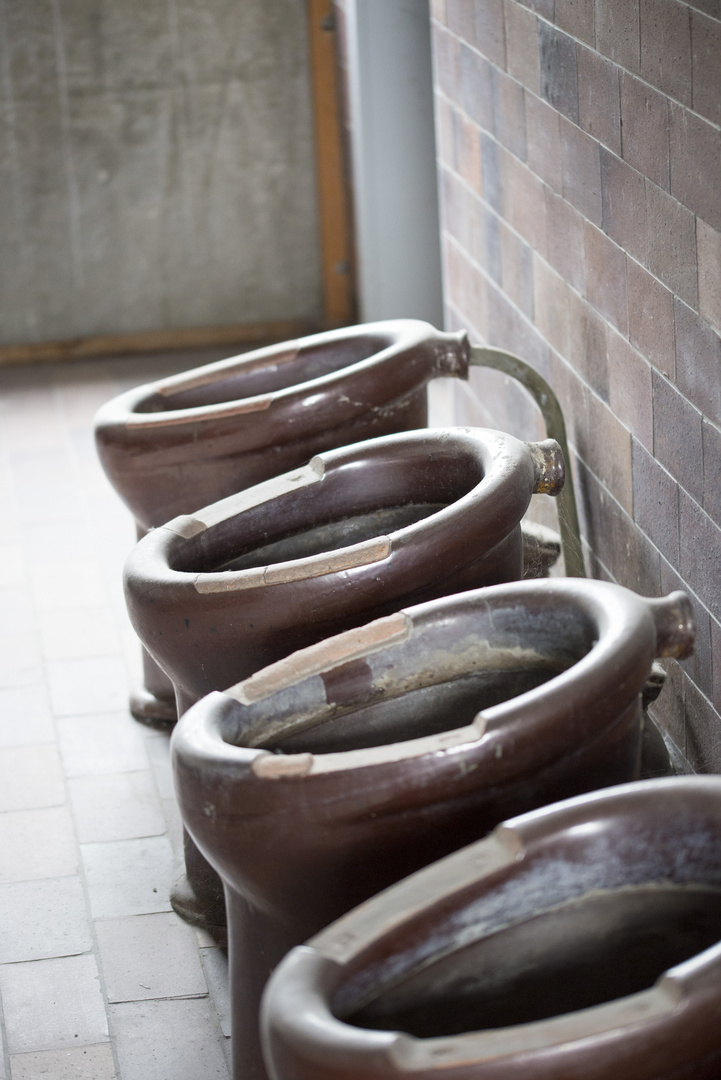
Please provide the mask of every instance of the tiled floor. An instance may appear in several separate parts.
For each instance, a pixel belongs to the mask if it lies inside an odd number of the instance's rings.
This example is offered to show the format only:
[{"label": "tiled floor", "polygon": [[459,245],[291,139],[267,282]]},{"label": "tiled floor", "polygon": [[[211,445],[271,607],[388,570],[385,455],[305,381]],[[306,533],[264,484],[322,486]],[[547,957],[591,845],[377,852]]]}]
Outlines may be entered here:
[{"label": "tiled floor", "polygon": [[228,1079],[227,958],[211,941],[187,926],[169,909],[168,886],[180,857],[180,827],[168,762],[168,737],[134,723],[126,709],[129,684],[139,674],[139,647],[125,615],[120,568],[135,538],[131,517],[105,479],[94,453],[91,422],[97,406],[124,388],[215,357],[203,354],[0,369],[0,876],[0,1080],[195,1080]]}]

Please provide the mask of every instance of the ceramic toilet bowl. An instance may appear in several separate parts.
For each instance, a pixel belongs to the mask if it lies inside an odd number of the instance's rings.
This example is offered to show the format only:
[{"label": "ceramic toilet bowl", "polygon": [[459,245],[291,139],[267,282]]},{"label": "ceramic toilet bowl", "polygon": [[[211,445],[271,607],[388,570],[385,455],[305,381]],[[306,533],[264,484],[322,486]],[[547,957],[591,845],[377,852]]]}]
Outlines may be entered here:
[{"label": "ceramic toilet bowl", "polygon": [[555,442],[523,443],[502,433],[479,429],[452,428],[392,435],[317,455],[308,465],[154,529],[138,543],[125,564],[125,591],[130,617],[141,641],[174,682],[180,713],[209,691],[221,689],[301,647],[414,601],[522,577],[520,521],[534,492],[558,493],[563,482],[563,461]]},{"label": "ceramic toilet bowl", "polygon": [[641,692],[654,656],[686,654],[693,639],[690,604],[679,592],[663,600],[646,600],[611,584],[575,579],[551,579],[476,590],[406,609],[298,652],[223,692],[208,695],[183,717],[171,740],[176,788],[185,826],[225,882],[229,919],[235,1077],[264,1076],[258,1053],[257,1008],[261,987],[282,955],[345,911],[405,875],[484,834],[508,815],[578,792],[635,778],[639,767]]},{"label": "ceramic toilet bowl", "polygon": [[315,453],[376,436],[426,426],[426,383],[436,377],[467,372],[468,344],[464,334],[444,334],[423,321],[401,320],[367,324],[318,334],[236,356],[148,384],[119,395],[99,409],[96,419],[96,444],[105,472],[143,530],[155,526],[306,463]]},{"label": "ceramic toilet bowl", "polygon": [[[557,492],[563,484],[563,462],[556,443],[525,444],[501,433],[478,429],[436,429],[383,437],[317,456],[306,466],[153,530],[137,544],[126,565],[126,597],[131,620],[145,648],[174,682],[179,716],[208,691],[221,689],[301,647],[411,602],[491,583],[519,578],[522,572],[521,519],[535,491]],[[222,884],[187,839],[185,857],[188,879],[176,882],[171,899],[176,910],[186,918],[211,928],[224,925]]]},{"label": "ceramic toilet bowl", "polygon": [[489,837],[430,866],[359,907],[291,953],[277,969],[266,992],[263,1011],[266,1055],[273,1080],[660,1080],[710,1080],[721,1075],[721,778],[694,776],[628,784],[556,804],[505,822]]},{"label": "ceramic toilet bowl", "polygon": [[[423,321],[398,320],[334,330],[233,357],[142,386],[117,396],[98,411],[95,428],[97,449],[106,474],[135,517],[140,537],[149,529],[303,464],[317,452],[377,436],[426,426],[427,420],[426,384],[438,375],[467,375],[469,346],[465,334],[442,334]],[[143,688],[131,698],[131,710],[138,719],[173,721],[175,716],[172,688],[165,674],[146,656]]]}]

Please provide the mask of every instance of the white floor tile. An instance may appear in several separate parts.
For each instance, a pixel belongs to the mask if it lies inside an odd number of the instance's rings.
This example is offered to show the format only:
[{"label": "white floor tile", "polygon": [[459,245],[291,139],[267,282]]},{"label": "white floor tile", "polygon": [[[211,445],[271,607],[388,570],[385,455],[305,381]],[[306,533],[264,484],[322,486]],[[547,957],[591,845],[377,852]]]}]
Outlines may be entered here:
[{"label": "white floor tile", "polygon": [[92,916],[96,919],[145,914],[170,910],[169,894],[171,881],[177,868],[176,857],[166,836],[101,843],[87,844],[81,846]]},{"label": "white floor tile", "polygon": [[107,1019],[94,956],[85,955],[0,966],[0,979],[9,1054],[95,1044],[108,1039]]},{"label": "white floor tile", "polygon": [[118,1004],[109,1006],[111,1029],[123,1080],[228,1080],[229,1073],[220,1033],[208,998],[198,999]]},{"label": "white floor tile", "polygon": [[93,946],[90,918],[81,881],[77,876],[0,885],[0,963],[13,963],[73,955],[89,951]]},{"label": "white floor tile", "polygon": [[121,1002],[165,998],[205,996],[208,990],[198,953],[197,941],[191,927],[181,921],[175,912],[136,916],[114,920],[100,920],[96,924],[99,951],[108,1002]]},{"label": "white floor tile", "polygon": [[68,783],[79,843],[111,841],[159,835],[165,832],[167,827],[151,771],[142,771],[71,778]]}]

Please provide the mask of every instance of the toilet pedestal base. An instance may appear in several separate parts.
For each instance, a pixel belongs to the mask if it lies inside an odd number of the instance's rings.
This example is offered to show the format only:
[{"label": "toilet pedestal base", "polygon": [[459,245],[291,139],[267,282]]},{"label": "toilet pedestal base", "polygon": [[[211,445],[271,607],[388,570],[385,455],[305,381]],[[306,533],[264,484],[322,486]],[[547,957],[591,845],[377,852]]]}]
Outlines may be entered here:
[{"label": "toilet pedestal base", "polygon": [[177,714],[175,700],[157,696],[143,686],[135,689],[131,694],[129,700],[129,708],[132,716],[138,721],[149,726],[158,727],[165,729],[174,725],[177,721]]},{"label": "toilet pedestal base", "polygon": [[165,728],[176,723],[178,716],[174,686],[170,679],[147,651],[144,647],[142,651],[143,667],[143,685],[137,688],[131,693],[129,705],[131,713],[136,720],[147,725]]},{"label": "toilet pedestal base", "polygon": [[189,924],[208,932],[218,945],[223,946],[227,945],[227,932],[225,908],[202,898],[195,892],[186,875],[185,866],[181,865],[172,883],[170,891],[170,902],[176,913]]},{"label": "toilet pedestal base", "polygon": [[170,899],[173,908],[179,916],[192,925],[204,929],[216,939],[225,938],[227,921],[223,886],[216,872],[196,846],[192,838],[184,827],[183,832],[184,860],[171,886]]}]

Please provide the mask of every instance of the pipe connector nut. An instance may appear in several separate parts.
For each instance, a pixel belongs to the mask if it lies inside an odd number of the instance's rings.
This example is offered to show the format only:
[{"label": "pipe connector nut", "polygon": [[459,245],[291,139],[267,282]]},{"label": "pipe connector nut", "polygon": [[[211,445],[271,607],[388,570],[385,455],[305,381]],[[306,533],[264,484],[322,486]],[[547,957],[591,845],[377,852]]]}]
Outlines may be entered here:
[{"label": "pipe connector nut", "polygon": [[562,451],[558,443],[551,438],[541,442],[528,444],[536,465],[536,481],[535,494],[558,495],[564,486],[565,478],[565,463]]},{"label": "pipe connector nut", "polygon": [[648,600],[656,628],[657,640],[657,656],[683,659],[693,654],[696,631],[694,612],[688,596],[683,591],[674,591],[666,597]]}]

